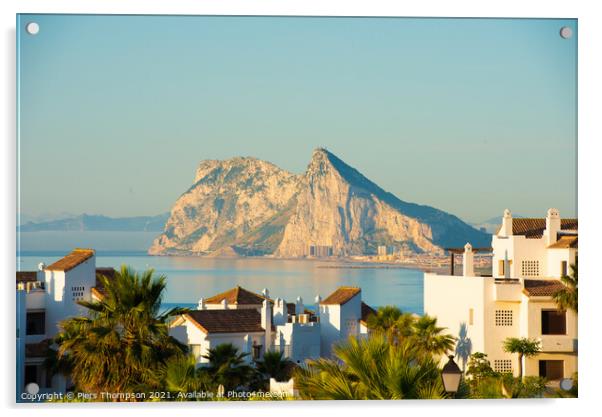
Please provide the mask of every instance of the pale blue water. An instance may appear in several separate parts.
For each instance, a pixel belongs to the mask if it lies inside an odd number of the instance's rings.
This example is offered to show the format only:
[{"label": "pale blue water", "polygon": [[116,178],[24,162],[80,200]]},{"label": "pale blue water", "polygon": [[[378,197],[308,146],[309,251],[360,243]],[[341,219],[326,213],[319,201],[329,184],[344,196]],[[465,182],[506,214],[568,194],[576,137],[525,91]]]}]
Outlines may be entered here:
[{"label": "pale blue water", "polygon": [[[423,272],[409,269],[339,269],[318,267],[333,264],[325,261],[261,259],[256,258],[234,259],[212,259],[192,257],[156,257],[143,254],[126,253],[122,254],[97,252],[97,266],[107,266],[118,267],[123,263],[138,269],[154,268],[157,273],[166,275],[168,279],[165,303],[187,306],[196,305],[200,297],[208,297],[238,285],[253,291],[259,292],[264,288],[269,288],[271,297],[281,297],[292,303],[298,295],[303,298],[305,304],[313,304],[315,296],[319,294],[324,298],[338,287],[346,285],[361,287],[363,300],[372,306],[395,305],[406,311],[423,314]],[[56,252],[26,252],[19,259],[18,270],[35,270],[39,262],[52,263],[64,254]]]}]

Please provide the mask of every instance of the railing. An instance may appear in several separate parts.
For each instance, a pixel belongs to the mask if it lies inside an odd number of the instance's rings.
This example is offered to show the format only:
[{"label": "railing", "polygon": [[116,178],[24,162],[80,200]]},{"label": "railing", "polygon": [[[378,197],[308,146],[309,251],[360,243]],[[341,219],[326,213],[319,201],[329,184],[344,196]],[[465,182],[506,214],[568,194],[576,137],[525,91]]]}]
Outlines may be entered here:
[{"label": "railing", "polygon": [[522,294],[522,285],[520,279],[504,278],[496,278],[494,281],[495,284],[494,288],[496,301],[503,301],[516,302],[521,300]]},{"label": "railing", "polygon": [[541,352],[577,352],[577,339],[573,337],[566,335],[543,335],[538,338],[541,348]]},{"label": "railing", "polygon": [[497,284],[515,284],[520,283],[520,279],[518,278],[495,278],[494,281]]},{"label": "railing", "polygon": [[28,282],[18,282],[16,286],[17,290],[24,290],[27,292],[40,289],[43,290],[45,289],[45,282],[43,281],[30,281]]}]

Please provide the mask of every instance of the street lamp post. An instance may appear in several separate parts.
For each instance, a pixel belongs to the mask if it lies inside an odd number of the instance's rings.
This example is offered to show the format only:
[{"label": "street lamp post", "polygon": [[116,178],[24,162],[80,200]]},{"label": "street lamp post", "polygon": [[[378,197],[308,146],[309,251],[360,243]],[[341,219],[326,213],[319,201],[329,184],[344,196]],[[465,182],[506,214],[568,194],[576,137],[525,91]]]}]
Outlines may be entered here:
[{"label": "street lamp post", "polygon": [[462,372],[454,360],[454,356],[449,354],[449,360],[443,368],[441,373],[444,387],[445,391],[453,396],[458,390],[460,383]]}]

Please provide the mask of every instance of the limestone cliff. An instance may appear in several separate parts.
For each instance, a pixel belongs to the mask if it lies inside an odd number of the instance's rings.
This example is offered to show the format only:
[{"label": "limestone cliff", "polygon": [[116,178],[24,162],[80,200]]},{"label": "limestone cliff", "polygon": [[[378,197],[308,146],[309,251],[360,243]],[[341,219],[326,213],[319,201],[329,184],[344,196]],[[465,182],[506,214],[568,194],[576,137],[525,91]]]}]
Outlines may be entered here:
[{"label": "limestone cliff", "polygon": [[271,253],[279,242],[285,223],[281,218],[298,190],[298,177],[267,162],[251,158],[234,158],[226,161],[207,160],[202,162],[197,170],[194,183],[176,202],[172,209],[164,231],[154,242],[149,250],[149,254],[207,254],[231,246],[233,251],[238,251],[242,254],[256,254]]},{"label": "limestone cliff", "polygon": [[284,171],[269,163],[251,158],[236,158],[225,161],[204,161],[199,167],[194,184],[175,204],[163,234],[156,239],[148,253],[155,254],[192,253],[203,254],[236,253],[240,255],[254,255],[271,254],[278,257],[301,257],[315,255],[347,256],[376,253],[378,245],[400,246],[415,252],[441,253],[445,246],[460,246],[469,241],[475,246],[489,246],[490,236],[478,231],[454,216],[431,207],[405,202],[385,191],[325,149],[316,149],[305,173],[299,176]]}]

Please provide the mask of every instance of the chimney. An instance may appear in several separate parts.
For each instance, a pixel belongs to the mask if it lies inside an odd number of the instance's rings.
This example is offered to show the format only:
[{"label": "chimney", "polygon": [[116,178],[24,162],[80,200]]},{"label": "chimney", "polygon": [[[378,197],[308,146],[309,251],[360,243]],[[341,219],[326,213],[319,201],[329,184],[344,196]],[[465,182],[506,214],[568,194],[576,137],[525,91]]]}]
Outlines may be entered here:
[{"label": "chimney", "polygon": [[304,306],[302,298],[299,296],[296,301],[295,312],[296,315],[298,316],[304,313]]},{"label": "chimney", "polygon": [[474,254],[470,243],[466,243],[464,247],[463,262],[463,276],[474,276]]},{"label": "chimney", "polygon": [[498,236],[507,237],[512,236],[513,232],[513,223],[511,211],[509,209],[505,209],[504,212],[502,220],[502,225],[499,232],[498,231]]},{"label": "chimney", "polygon": [[228,303],[227,299],[224,298],[221,302],[222,309],[226,310],[227,308],[228,310]]},{"label": "chimney", "polygon": [[198,303],[197,310],[203,310],[207,307],[205,307],[205,302],[204,298],[200,298]]},{"label": "chimney", "polygon": [[265,351],[267,352],[271,346],[272,319],[271,302],[267,299],[265,299],[262,304],[261,315],[261,326],[265,331]]},{"label": "chimney", "polygon": [[550,245],[556,242],[558,233],[561,229],[561,221],[558,209],[551,208],[547,211],[546,222],[546,229],[544,232],[544,237],[546,240],[546,245]]},{"label": "chimney", "polygon": [[320,304],[322,300],[322,298],[319,294],[315,296],[316,311],[315,309],[316,316],[319,322],[320,314]]},{"label": "chimney", "polygon": [[275,325],[282,325],[286,324],[287,320],[286,302],[283,299],[277,298],[274,300],[275,306],[274,305],[273,324]]}]

